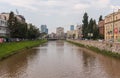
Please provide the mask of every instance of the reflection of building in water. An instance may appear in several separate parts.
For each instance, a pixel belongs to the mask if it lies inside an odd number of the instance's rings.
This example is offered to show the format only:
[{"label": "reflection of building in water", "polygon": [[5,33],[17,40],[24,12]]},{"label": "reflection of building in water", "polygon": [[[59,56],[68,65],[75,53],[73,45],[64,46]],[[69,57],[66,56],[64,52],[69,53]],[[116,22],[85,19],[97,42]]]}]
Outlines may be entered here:
[{"label": "reflection of building in water", "polygon": [[[34,60],[36,56],[37,54],[38,56],[37,51],[37,49],[33,49],[29,50],[26,50],[22,52],[12,56],[8,59],[5,59],[5,61],[1,61],[0,64],[0,76],[4,77],[5,78],[17,78],[20,76],[26,75],[26,73],[25,73],[28,69],[28,64],[31,65],[32,65],[32,60]],[[23,78],[23,77],[19,77],[21,78]]]},{"label": "reflection of building in water", "polygon": [[95,59],[94,55],[91,54],[87,52],[83,51],[82,55],[83,57],[83,66],[85,66],[85,68],[89,68],[89,66],[92,67],[95,65]]},{"label": "reflection of building in water", "polygon": [[59,40],[56,42],[56,46],[60,46],[64,47],[64,41]]},{"label": "reflection of building in water", "polygon": [[120,60],[119,59],[115,59],[111,57],[107,57],[102,55],[99,56],[99,61],[101,64],[103,68],[109,76],[109,78],[119,78],[120,76]]}]

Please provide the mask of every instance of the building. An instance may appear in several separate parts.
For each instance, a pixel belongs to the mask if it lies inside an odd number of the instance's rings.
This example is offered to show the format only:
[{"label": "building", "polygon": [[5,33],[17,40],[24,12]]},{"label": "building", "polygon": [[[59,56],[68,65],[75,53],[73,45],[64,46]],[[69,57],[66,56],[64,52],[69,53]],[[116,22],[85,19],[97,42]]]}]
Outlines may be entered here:
[{"label": "building", "polygon": [[17,18],[19,22],[24,23],[27,21],[25,19],[24,16],[20,15],[16,15]]},{"label": "building", "polygon": [[48,34],[48,30],[47,25],[41,25],[41,33],[45,33]]},{"label": "building", "polygon": [[74,25],[71,25],[70,28],[71,31],[74,30]]},{"label": "building", "polygon": [[[19,22],[24,23],[26,22],[25,18],[23,17],[25,16],[19,15],[14,14],[14,15],[17,19]],[[5,19],[8,20],[9,20],[9,17],[10,13],[1,13],[1,15],[5,16]]]},{"label": "building", "polygon": [[46,34],[48,34],[48,28],[46,28]]},{"label": "building", "polygon": [[62,27],[58,27],[56,30],[56,35],[58,39],[64,39],[64,28]]},{"label": "building", "polygon": [[77,25],[76,28],[78,35],[76,35],[76,38],[81,39],[82,39],[83,35],[82,34],[82,25]]},{"label": "building", "polygon": [[82,37],[82,26],[81,25],[77,25],[75,30],[73,30],[67,31],[67,38],[72,39],[81,39]]},{"label": "building", "polygon": [[49,34],[49,38],[52,39],[56,39],[56,34],[52,32],[53,33]]},{"label": "building", "polygon": [[7,33],[8,28],[7,21],[5,16],[0,14],[0,37],[2,37],[7,36],[8,32]]},{"label": "building", "polygon": [[120,10],[118,10],[118,11],[110,14],[106,16],[105,17],[105,40],[108,41],[120,41]]},{"label": "building", "polygon": [[104,23],[105,25],[104,20],[100,21],[99,20],[98,25],[100,35],[104,37]]}]

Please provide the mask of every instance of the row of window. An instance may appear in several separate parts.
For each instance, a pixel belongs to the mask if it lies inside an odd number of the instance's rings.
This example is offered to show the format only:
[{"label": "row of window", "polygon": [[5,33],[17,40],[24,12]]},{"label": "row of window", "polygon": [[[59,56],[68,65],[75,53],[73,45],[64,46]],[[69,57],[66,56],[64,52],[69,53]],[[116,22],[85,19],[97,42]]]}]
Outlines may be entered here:
[{"label": "row of window", "polygon": [[[113,36],[106,36],[106,39],[109,40],[113,39]],[[120,39],[120,36],[114,36],[115,39]]]},{"label": "row of window", "polygon": [[114,19],[113,16],[110,17],[106,18],[105,22],[107,23],[108,22],[113,22],[111,21],[115,20],[113,21],[118,20],[118,16],[114,16]]},{"label": "row of window", "polygon": [[0,26],[7,26],[7,21],[3,20],[0,20]]},{"label": "row of window", "polygon": [[6,31],[6,28],[4,27],[0,27],[0,31],[3,30],[1,31]]}]

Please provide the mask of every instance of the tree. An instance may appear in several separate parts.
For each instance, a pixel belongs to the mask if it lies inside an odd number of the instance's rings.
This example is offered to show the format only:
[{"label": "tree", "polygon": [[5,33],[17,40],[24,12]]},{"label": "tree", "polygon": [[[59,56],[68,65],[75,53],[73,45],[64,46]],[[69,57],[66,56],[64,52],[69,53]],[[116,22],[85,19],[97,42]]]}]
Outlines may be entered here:
[{"label": "tree", "polygon": [[100,15],[99,20],[100,21],[102,21],[103,20],[102,15]]},{"label": "tree", "polygon": [[87,29],[88,33],[87,31],[88,38],[89,38],[93,37],[90,35],[93,34],[93,30],[94,32],[93,27],[93,19],[91,18],[88,25]]},{"label": "tree", "polygon": [[88,33],[87,29],[88,25],[88,17],[87,13],[84,13],[83,20],[82,19],[83,24],[82,28],[83,38],[87,38],[87,33]]},{"label": "tree", "polygon": [[27,31],[27,38],[30,39],[35,39],[39,37],[40,36],[40,32],[38,28],[37,28],[31,24],[30,23],[30,27]]},{"label": "tree", "polygon": [[26,39],[26,38],[31,39],[35,39],[39,37],[40,36],[40,32],[39,29],[34,26],[35,25],[30,24],[30,28],[28,28],[28,24],[23,22],[18,21],[17,16],[16,18],[13,12],[10,12],[8,23],[8,27],[10,32],[10,37],[13,38]]},{"label": "tree", "polygon": [[12,38],[16,38],[23,39],[24,38],[25,39],[26,38],[27,30],[27,24],[26,23],[22,23],[18,21],[17,17],[15,17],[13,12],[11,12],[9,16],[8,25],[8,26],[10,33],[10,37]]},{"label": "tree", "polygon": [[8,28],[10,33],[9,36],[10,37],[14,36],[12,35],[14,34],[12,34],[14,30],[15,20],[14,13],[12,12],[10,12],[8,22]]},{"label": "tree", "polygon": [[91,18],[88,25],[87,29],[88,33],[93,33],[93,19]]},{"label": "tree", "polygon": [[99,29],[96,23],[96,20],[93,20],[93,39],[98,39],[99,37]]}]

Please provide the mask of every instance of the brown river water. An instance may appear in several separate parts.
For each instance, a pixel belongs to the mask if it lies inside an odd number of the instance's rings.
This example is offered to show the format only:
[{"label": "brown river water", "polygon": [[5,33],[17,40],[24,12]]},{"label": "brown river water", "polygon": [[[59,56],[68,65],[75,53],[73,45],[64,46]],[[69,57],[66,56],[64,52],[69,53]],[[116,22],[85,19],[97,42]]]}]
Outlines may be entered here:
[{"label": "brown river water", "polygon": [[32,48],[27,50],[22,51],[2,61],[0,61],[0,78],[120,78],[120,60],[109,57],[99,54],[96,53],[86,49],[78,47],[72,44],[62,41],[49,41],[49,42],[37,47]]}]

